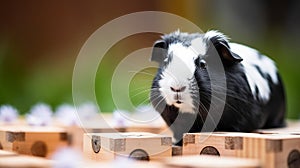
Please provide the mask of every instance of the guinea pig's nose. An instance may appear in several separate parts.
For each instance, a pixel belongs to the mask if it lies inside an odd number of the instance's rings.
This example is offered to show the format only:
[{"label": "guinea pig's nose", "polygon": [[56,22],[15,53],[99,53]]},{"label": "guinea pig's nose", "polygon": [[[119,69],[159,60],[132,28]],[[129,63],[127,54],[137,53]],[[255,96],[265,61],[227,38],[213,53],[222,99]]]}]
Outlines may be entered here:
[{"label": "guinea pig's nose", "polygon": [[174,92],[181,92],[185,91],[186,87],[187,86],[183,86],[181,87],[176,87],[176,88],[174,87],[170,87],[170,89]]}]

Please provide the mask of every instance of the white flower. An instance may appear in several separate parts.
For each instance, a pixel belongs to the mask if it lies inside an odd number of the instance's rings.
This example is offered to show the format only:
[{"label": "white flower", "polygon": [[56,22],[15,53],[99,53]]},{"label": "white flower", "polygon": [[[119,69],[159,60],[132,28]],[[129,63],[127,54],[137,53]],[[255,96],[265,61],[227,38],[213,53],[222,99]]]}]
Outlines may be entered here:
[{"label": "white flower", "polygon": [[52,120],[52,111],[49,105],[42,103],[38,103],[31,108],[30,113],[26,115],[26,119],[28,124],[30,125],[39,126],[46,126],[51,124]]},{"label": "white flower", "polygon": [[161,118],[159,113],[155,111],[155,110],[152,106],[148,105],[141,105],[143,106],[138,106],[132,114],[132,120],[134,120],[136,122],[143,123],[147,123],[152,122],[160,118]]},{"label": "white flower", "polygon": [[110,167],[117,168],[121,168],[132,167],[136,167],[141,165],[135,165],[136,162],[133,162],[135,161],[126,157],[122,157],[118,156],[120,157],[117,156],[115,160],[111,162],[111,163]]},{"label": "white flower", "polygon": [[113,111],[113,126],[116,127],[124,127],[128,125],[128,123],[126,117],[129,117],[130,115],[128,111],[124,110],[118,110],[120,109]]},{"label": "white flower", "polygon": [[4,105],[0,107],[0,121],[4,122],[5,123],[11,123],[15,121],[16,119],[17,121],[18,115],[18,110],[15,108],[9,105]]},{"label": "white flower", "polygon": [[140,105],[142,106],[138,106],[135,110],[135,113],[152,113],[157,114],[157,113],[153,107],[149,105]]},{"label": "white flower", "polygon": [[87,120],[93,119],[94,117],[98,116],[99,111],[97,106],[93,103],[88,102],[83,104],[78,107],[78,114],[80,118],[80,119]]},{"label": "white flower", "polygon": [[75,125],[79,125],[79,119],[76,113],[76,110],[74,106],[67,104],[63,104],[58,107],[55,113],[55,117],[59,120],[58,121],[65,125],[70,126]]},{"label": "white flower", "polygon": [[82,166],[83,161],[83,157],[81,153],[78,151],[69,147],[63,147],[65,148],[61,148],[54,153],[54,155],[50,158],[55,161],[54,162],[53,168],[81,168]]}]

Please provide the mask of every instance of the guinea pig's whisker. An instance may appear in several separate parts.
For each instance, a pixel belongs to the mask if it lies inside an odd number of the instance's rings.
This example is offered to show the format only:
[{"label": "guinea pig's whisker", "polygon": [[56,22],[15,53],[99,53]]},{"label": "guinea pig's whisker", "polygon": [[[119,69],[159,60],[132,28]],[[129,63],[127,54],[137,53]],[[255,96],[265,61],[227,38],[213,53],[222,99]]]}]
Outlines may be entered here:
[{"label": "guinea pig's whisker", "polygon": [[[212,117],[209,112],[209,110],[203,105],[204,104],[200,102],[199,104],[202,111],[203,109],[206,114],[207,114],[206,117],[208,117],[212,118]],[[202,116],[200,114],[201,119],[203,123],[205,122]],[[214,124],[216,124],[215,121]],[[213,121],[214,121],[214,120],[213,119]]]},{"label": "guinea pig's whisker", "polygon": [[153,101],[158,99],[161,98],[166,98],[164,97],[163,97],[159,94],[157,94],[159,93],[152,95],[152,99]]},{"label": "guinea pig's whisker", "polygon": [[249,100],[248,100],[237,95],[232,93],[228,93],[216,92],[216,93],[227,96],[234,98],[235,98],[244,102],[249,103]]},{"label": "guinea pig's whisker", "polygon": [[[160,104],[161,102],[162,101],[167,97],[164,96],[158,95],[153,99],[152,98],[153,101],[156,100],[154,101],[159,100],[159,102],[156,104]],[[160,100],[160,99],[161,99],[161,100]]]},{"label": "guinea pig's whisker", "polygon": [[239,113],[235,108],[228,103],[227,104],[226,100],[224,100],[218,97],[214,96],[213,97],[217,99],[218,99],[223,102],[230,108],[236,112]]},{"label": "guinea pig's whisker", "polygon": [[132,90],[130,90],[130,93],[143,92],[147,91],[151,91],[152,89],[148,87],[140,87]]},{"label": "guinea pig's whisker", "polygon": [[148,90],[152,89],[148,87],[137,87],[139,88],[131,89],[130,90],[131,93],[134,92],[142,91],[147,89]]},{"label": "guinea pig's whisker", "polygon": [[241,97],[240,96],[235,94],[236,92],[227,88],[222,87],[217,85],[212,85],[223,89],[226,89],[226,92],[218,91],[219,90],[214,91],[215,93],[223,95],[226,95],[233,98],[236,98],[245,102],[249,103],[249,100]]},{"label": "guinea pig's whisker", "polygon": [[[152,92],[154,91],[157,96],[158,95],[160,94],[159,88],[152,88],[151,91]],[[155,94],[153,93],[151,93],[153,94]]]},{"label": "guinea pig's whisker", "polygon": [[[133,95],[130,96],[133,98],[140,96],[138,95],[142,95],[146,92],[149,92],[147,90],[146,91],[142,91]],[[147,97],[148,97],[148,96],[147,95]]]},{"label": "guinea pig's whisker", "polygon": [[155,74],[150,73],[148,72],[134,71],[128,71],[131,73],[142,74],[151,76],[155,77]]},{"label": "guinea pig's whisker", "polygon": [[129,92],[132,93],[143,91],[147,91],[145,90],[150,91],[155,91],[160,90],[158,88],[154,88],[144,87],[141,87],[134,89]]},{"label": "guinea pig's whisker", "polygon": [[148,85],[152,84],[153,80],[154,79],[139,79],[139,81],[141,81],[145,83],[146,84],[150,84]]},{"label": "guinea pig's whisker", "polygon": [[214,92],[219,93],[228,94],[232,93],[231,94],[237,93],[235,91],[225,88],[220,88],[223,90],[217,89],[219,90],[215,89]]},{"label": "guinea pig's whisker", "polygon": [[201,101],[200,103],[202,104],[201,102],[202,102],[206,103],[208,103],[212,106],[216,106],[219,104],[215,104],[217,103],[211,101],[211,97],[214,96],[212,97],[216,98],[221,101],[226,103],[226,100],[222,100],[222,99],[216,96],[212,95],[211,95],[207,93],[201,93],[200,100]]},{"label": "guinea pig's whisker", "polygon": [[[200,106],[203,111],[204,109],[204,112],[208,113],[208,110],[200,101],[199,106]],[[204,124],[204,121],[203,116],[200,115],[202,121]]]},{"label": "guinea pig's whisker", "polygon": [[[227,94],[228,97],[229,95],[229,97],[237,99],[249,104],[250,104],[249,100],[244,98],[242,98],[232,94]],[[251,104],[252,104],[252,103],[251,102]]]},{"label": "guinea pig's whisker", "polygon": [[147,104],[151,103],[150,102],[150,100],[146,98],[140,102],[138,102],[137,106],[139,106],[145,104],[147,101],[148,103]]},{"label": "guinea pig's whisker", "polygon": [[164,96],[165,97],[160,96],[157,98],[161,98],[159,102],[155,105],[154,109],[157,109],[162,102],[163,102],[166,97]]},{"label": "guinea pig's whisker", "polygon": [[141,105],[146,103],[147,101],[148,105],[150,103],[150,99],[146,98],[145,99],[138,103],[138,105]]},{"label": "guinea pig's whisker", "polygon": [[[197,101],[197,106],[202,110],[204,110],[204,112],[208,113],[208,111],[204,105],[200,102],[198,103]],[[201,120],[204,124],[204,119],[202,115],[200,115]],[[200,110],[198,109],[197,109],[198,111]]]},{"label": "guinea pig's whisker", "polygon": [[[207,118],[208,116],[216,127],[218,124],[217,122],[216,124],[214,117],[210,114],[212,113],[208,113],[207,116]],[[213,131],[215,130],[210,130]]]}]

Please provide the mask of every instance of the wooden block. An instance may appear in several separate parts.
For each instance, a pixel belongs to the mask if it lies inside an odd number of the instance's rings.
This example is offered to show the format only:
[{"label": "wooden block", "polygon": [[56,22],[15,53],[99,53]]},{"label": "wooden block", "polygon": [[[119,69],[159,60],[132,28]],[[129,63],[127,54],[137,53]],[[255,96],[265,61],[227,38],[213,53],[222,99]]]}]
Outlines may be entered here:
[{"label": "wooden block", "polygon": [[3,168],[44,168],[48,168],[52,167],[52,161],[48,160],[43,158],[30,156],[22,155],[18,155],[18,154],[13,152],[0,150],[0,167]]},{"label": "wooden block", "polygon": [[69,136],[70,142],[70,146],[76,148],[81,151],[83,150],[83,138],[85,133],[117,133],[118,131],[121,132],[125,132],[126,129],[122,128],[114,129],[115,128],[105,127],[97,127],[91,128],[93,127],[86,128],[82,128],[78,126],[73,126],[65,127],[67,126],[63,127],[67,130]]},{"label": "wooden block", "polygon": [[84,162],[85,163],[77,167],[92,168],[130,168],[167,168],[163,163],[154,161],[149,162],[141,161],[136,161],[120,159],[116,160],[108,161],[91,161],[91,160]]},{"label": "wooden block", "polygon": [[172,146],[172,156],[181,156],[182,154],[182,146]]},{"label": "wooden block", "polygon": [[[142,127],[129,127],[109,128],[105,127],[101,128],[102,127],[96,128],[83,128],[75,126],[71,126],[69,127],[64,127],[67,131],[69,136],[70,144],[70,146],[74,147],[82,151],[83,149],[83,137],[84,133],[110,133],[127,132],[129,131],[127,130],[133,130],[128,132],[131,132],[147,132],[152,133],[156,132],[159,133],[162,128],[156,128],[146,127],[148,128]],[[168,132],[164,130],[164,131],[161,132],[167,135],[171,136],[171,133]]]},{"label": "wooden block", "polygon": [[158,123],[154,121],[145,123],[137,123],[133,121],[126,120],[126,125],[116,125],[113,117],[112,114],[101,114],[103,115],[97,117],[91,121],[88,121],[90,122],[84,124],[83,127],[87,133],[101,133],[122,132],[147,132],[151,133],[158,134],[164,131],[168,130],[168,129],[167,125],[163,122],[164,123]]},{"label": "wooden block", "polygon": [[67,131],[69,136],[70,142],[70,146],[71,146],[78,149],[82,151],[83,149],[83,137],[85,133],[114,133],[119,131],[120,132],[124,132],[127,130],[124,128],[119,128],[115,129],[110,127],[92,127],[84,128],[77,126],[64,126],[63,129],[64,127]]},{"label": "wooden block", "polygon": [[171,137],[156,134],[141,132],[131,132],[129,133],[86,133],[84,136],[84,155],[93,160],[111,160],[116,158],[120,156],[127,157],[139,160],[156,160],[160,159],[164,157],[170,157],[172,153],[172,141]]},{"label": "wooden block", "polygon": [[180,157],[175,157],[167,159],[163,162],[166,167],[187,168],[260,168],[261,166],[260,162],[258,160],[252,159],[239,158],[227,157],[206,156],[205,156],[184,156]]},{"label": "wooden block", "polygon": [[162,134],[170,136],[172,136],[172,132],[167,127],[165,123],[162,124],[158,123],[152,124],[146,123],[148,124],[134,123],[132,122],[125,126],[126,125],[123,126],[109,125],[109,123],[114,123],[113,119],[112,114],[103,114],[105,115],[101,115],[97,116],[90,121],[83,124],[82,127],[72,126],[68,127],[64,126],[64,128],[68,130],[68,132],[71,136],[71,146],[74,147],[78,148],[80,150],[84,149],[83,148],[83,134],[86,133],[108,133],[129,132],[147,132],[157,134]]},{"label": "wooden block", "polygon": [[295,165],[300,165],[300,135],[269,134],[241,133],[220,133],[216,132],[211,134],[205,133],[188,133],[184,135],[183,144],[183,155],[200,154],[226,156],[240,157],[245,158],[253,158],[260,159],[264,167],[273,168],[286,168],[291,167]]},{"label": "wooden block", "polygon": [[147,126],[141,125],[143,126],[135,125],[129,125],[131,126],[123,127],[117,127],[116,129],[121,131],[119,132],[147,132],[151,133],[158,134],[162,132],[167,129],[167,127],[161,126]]},{"label": "wooden block", "polygon": [[14,156],[19,155],[17,153],[10,151],[0,150],[0,158],[3,157],[10,156]]},{"label": "wooden block", "polygon": [[19,126],[7,126],[0,128],[0,142],[2,146],[3,150],[14,151],[18,153],[23,154],[44,157],[48,157],[56,150],[61,147],[69,145],[68,138],[68,134],[64,129],[56,127],[41,127]]},{"label": "wooden block", "polygon": [[254,131],[255,133],[266,134],[285,134],[300,135],[300,122],[298,121],[293,121],[289,120],[288,122],[287,120],[287,126],[282,128],[263,129],[259,129]]}]

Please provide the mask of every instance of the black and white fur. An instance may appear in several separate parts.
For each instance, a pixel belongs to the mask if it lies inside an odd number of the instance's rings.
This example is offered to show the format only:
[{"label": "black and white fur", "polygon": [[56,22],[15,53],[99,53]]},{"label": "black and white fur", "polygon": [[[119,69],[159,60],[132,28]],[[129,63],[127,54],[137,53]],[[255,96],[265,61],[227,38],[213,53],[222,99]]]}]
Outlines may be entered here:
[{"label": "black and white fur", "polygon": [[[261,128],[266,128],[281,127],[285,125],[284,119],[285,115],[286,107],[285,93],[282,81],[278,73],[275,63],[269,58],[263,55],[256,50],[240,44],[234,43],[230,43],[227,37],[223,34],[217,31],[209,31],[203,34],[197,33],[189,34],[178,31],[164,36],[154,44],[151,60],[160,64],[152,85],[150,99],[153,106],[161,115],[165,121],[171,128],[174,134],[175,143],[180,145],[183,133],[188,132],[200,132],[211,107],[219,105],[217,104],[211,104],[211,86],[214,85],[210,80],[208,73],[209,65],[209,59],[215,50],[222,61],[225,73],[227,87],[225,105],[220,121],[218,122],[214,131],[236,131],[249,132]],[[192,45],[195,40],[197,41],[197,46]]]}]

